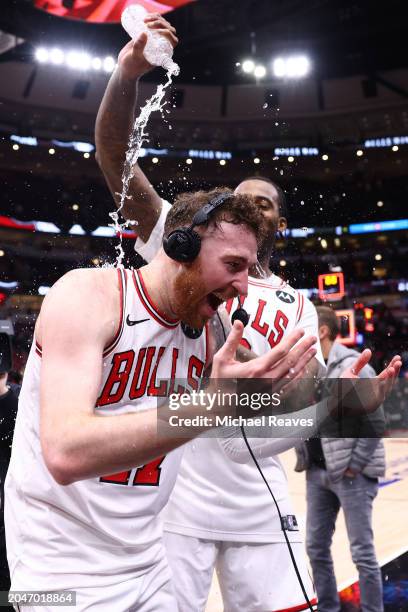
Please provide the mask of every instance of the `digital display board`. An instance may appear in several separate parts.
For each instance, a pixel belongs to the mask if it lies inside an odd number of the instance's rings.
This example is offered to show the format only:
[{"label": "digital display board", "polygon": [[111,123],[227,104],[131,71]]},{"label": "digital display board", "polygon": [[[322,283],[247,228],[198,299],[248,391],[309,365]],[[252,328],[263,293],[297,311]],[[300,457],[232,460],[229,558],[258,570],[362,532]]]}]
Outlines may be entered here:
[{"label": "digital display board", "polygon": [[34,0],[34,6],[51,14],[62,17],[97,23],[119,23],[121,14],[126,7],[131,4],[137,4],[141,5],[149,12],[153,12],[162,14],[167,13],[182,6],[189,4],[195,0],[119,0]]},{"label": "digital display board", "polygon": [[339,300],[343,298],[345,294],[344,285],[344,274],[341,272],[331,272],[326,274],[320,274],[318,277],[318,290],[319,298],[323,301],[335,301]]}]

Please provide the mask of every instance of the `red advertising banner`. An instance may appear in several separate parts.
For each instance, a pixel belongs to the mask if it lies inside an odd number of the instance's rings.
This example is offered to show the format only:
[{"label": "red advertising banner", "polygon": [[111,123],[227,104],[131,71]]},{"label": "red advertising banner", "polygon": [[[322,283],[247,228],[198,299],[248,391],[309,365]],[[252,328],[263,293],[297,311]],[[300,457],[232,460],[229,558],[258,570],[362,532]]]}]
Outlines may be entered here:
[{"label": "red advertising banner", "polygon": [[120,22],[120,18],[121,14],[126,7],[131,4],[138,4],[143,6],[148,12],[152,12],[164,14],[194,1],[194,0],[106,0],[34,0],[35,7],[54,15],[67,18],[99,23]]}]

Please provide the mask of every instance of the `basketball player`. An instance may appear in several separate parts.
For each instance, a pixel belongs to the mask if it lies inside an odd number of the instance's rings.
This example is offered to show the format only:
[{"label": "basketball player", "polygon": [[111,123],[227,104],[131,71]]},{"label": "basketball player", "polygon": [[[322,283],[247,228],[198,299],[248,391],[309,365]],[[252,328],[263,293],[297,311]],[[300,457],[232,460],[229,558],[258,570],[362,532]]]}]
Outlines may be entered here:
[{"label": "basketball player", "polygon": [[[215,438],[202,438],[187,446],[175,489],[166,510],[166,535],[167,553],[176,579],[174,583],[181,612],[204,610],[214,569],[216,565],[226,611],[300,609],[305,600],[287,549],[278,514],[268,491],[247,451],[234,444],[223,446],[238,463],[225,458]],[[267,226],[267,236],[260,248],[261,278],[250,278],[244,305],[251,316],[243,337],[244,346],[261,355],[280,342],[285,335],[298,326],[317,334],[317,317],[312,303],[269,271],[269,264],[277,230],[282,231],[286,228],[283,194],[279,187],[267,179],[252,178],[241,183],[234,192],[253,196]],[[126,45],[119,55],[119,66],[112,76],[101,104],[96,125],[97,158],[117,204],[126,145],[135,109],[137,79],[150,68],[141,54],[145,42],[142,36],[137,42]],[[166,215],[171,208],[155,191],[139,167],[135,166],[130,190],[132,198],[127,200],[122,212],[126,218],[136,220],[138,237],[135,248],[148,262],[161,242]],[[275,493],[282,514],[294,528],[288,532],[309,598],[313,595],[311,585],[307,575],[302,544],[288,493],[286,477],[278,457],[273,455],[292,446],[294,440],[268,440],[268,457],[261,461],[262,468]],[[151,16],[146,21],[151,28],[172,28],[163,18]],[[323,363],[319,346],[317,360],[309,373],[317,373],[318,362]],[[238,300],[227,302],[228,312],[236,311]]]},{"label": "basketball player", "polygon": [[[179,447],[187,438],[169,436],[158,428],[156,408],[169,392],[169,379],[185,379],[190,389],[196,389],[210,356],[206,332],[194,339],[185,336],[180,320],[194,328],[202,328],[221,302],[247,292],[248,270],[256,262],[257,242],[260,236],[261,217],[251,198],[223,190],[190,194],[176,202],[166,221],[166,237],[180,226],[190,225],[197,212],[210,202],[211,211],[193,221],[201,240],[198,256],[188,263],[178,262],[173,247],[160,250],[149,265],[136,272],[111,269],[73,270],[59,280],[46,297],[40,313],[22,387],[10,465],[6,481],[5,524],[12,590],[33,591],[77,590],[76,610],[101,612],[134,610],[164,612],[177,609],[170,583],[158,517],[174,485],[181,456]],[[296,376],[317,351],[311,347],[317,338],[302,339],[285,359],[281,359],[304,334],[295,331],[284,345],[247,364],[236,362],[234,356],[242,334],[242,324],[237,321],[227,342],[213,360],[212,376],[218,379],[247,377],[290,378]],[[37,610],[51,610],[53,599],[45,599]],[[192,405],[178,410],[179,416],[194,415]],[[219,408],[221,415],[232,408]]]}]

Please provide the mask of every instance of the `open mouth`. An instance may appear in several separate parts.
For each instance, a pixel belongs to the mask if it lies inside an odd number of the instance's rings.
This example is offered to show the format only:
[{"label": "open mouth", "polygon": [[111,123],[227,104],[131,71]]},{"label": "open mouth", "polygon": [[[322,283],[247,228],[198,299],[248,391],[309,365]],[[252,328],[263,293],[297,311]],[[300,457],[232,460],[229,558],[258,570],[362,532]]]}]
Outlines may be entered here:
[{"label": "open mouth", "polygon": [[219,297],[214,293],[211,293],[207,295],[207,300],[209,304],[214,311],[216,311],[221,304],[222,304],[224,300]]}]

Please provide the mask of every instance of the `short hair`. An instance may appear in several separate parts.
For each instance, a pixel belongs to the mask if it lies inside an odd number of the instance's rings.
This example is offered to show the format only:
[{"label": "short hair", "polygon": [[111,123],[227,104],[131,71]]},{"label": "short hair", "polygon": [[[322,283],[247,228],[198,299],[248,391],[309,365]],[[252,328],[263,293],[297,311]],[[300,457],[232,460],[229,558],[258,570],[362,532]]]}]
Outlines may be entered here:
[{"label": "short hair", "polygon": [[338,318],[334,310],[327,306],[317,306],[316,309],[318,317],[318,323],[319,327],[323,325],[327,326],[329,330],[329,336],[330,340],[334,341],[337,337],[340,332],[340,323]]},{"label": "short hair", "polygon": [[167,216],[164,229],[164,235],[167,236],[173,231],[179,228],[191,225],[192,220],[195,214],[206,204],[219,195],[227,194],[230,196],[211,214],[207,223],[199,227],[207,227],[211,224],[216,227],[223,221],[238,225],[242,224],[247,226],[254,232],[258,245],[264,240],[263,218],[261,213],[256,205],[253,197],[245,194],[234,194],[230,189],[222,187],[206,191],[188,192],[178,195]]},{"label": "short hair", "polygon": [[252,180],[257,180],[265,182],[270,184],[276,189],[278,196],[279,216],[287,218],[288,216],[288,210],[286,198],[285,194],[282,188],[275,182],[268,177],[260,175],[254,175],[249,177],[244,178],[241,182]]}]

